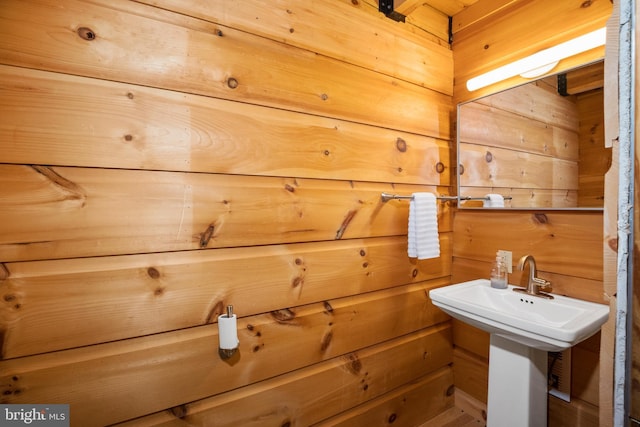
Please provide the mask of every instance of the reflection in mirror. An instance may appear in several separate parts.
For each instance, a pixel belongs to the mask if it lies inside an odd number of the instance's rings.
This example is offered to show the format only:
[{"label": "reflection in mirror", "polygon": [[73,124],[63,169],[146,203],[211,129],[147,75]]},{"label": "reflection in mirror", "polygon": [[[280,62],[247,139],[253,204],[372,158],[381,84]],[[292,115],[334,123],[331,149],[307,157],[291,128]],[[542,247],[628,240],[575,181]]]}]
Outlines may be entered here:
[{"label": "reflection in mirror", "polygon": [[604,102],[603,98],[604,70],[603,61],[555,76],[548,77],[459,105],[458,110],[458,182],[459,208],[502,206],[486,202],[504,196],[504,208],[602,208],[604,201],[604,175],[611,163],[611,151],[604,147]]}]

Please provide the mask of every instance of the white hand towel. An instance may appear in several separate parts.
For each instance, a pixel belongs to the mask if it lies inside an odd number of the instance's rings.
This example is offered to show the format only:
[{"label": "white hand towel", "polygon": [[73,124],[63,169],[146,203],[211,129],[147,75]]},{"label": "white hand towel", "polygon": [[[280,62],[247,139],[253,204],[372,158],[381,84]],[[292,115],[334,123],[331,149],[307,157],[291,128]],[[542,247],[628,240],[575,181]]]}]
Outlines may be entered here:
[{"label": "white hand towel", "polygon": [[410,202],[408,232],[408,256],[420,259],[436,258],[440,256],[439,238],[437,220],[437,200],[435,195],[430,193],[414,193]]},{"label": "white hand towel", "polygon": [[498,194],[487,194],[486,196],[485,194],[485,199],[483,202],[483,207],[504,207],[504,198],[502,195]]}]

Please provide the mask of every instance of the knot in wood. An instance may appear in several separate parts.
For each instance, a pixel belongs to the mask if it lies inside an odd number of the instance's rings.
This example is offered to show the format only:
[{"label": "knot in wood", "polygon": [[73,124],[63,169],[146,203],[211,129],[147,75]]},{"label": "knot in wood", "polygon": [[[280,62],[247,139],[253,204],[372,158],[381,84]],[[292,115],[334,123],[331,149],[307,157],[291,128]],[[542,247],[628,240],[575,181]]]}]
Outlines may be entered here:
[{"label": "knot in wood", "polygon": [[79,37],[83,39],[88,41],[92,41],[96,39],[96,35],[94,31],[87,27],[81,27],[77,29],[77,33]]},{"label": "knot in wood", "polygon": [[236,89],[239,85],[238,79],[231,77],[227,79],[227,86],[232,89]]},{"label": "knot in wood", "polygon": [[453,396],[455,391],[455,387],[453,384],[449,386],[446,391],[446,396]]},{"label": "knot in wood", "polygon": [[493,156],[491,152],[487,151],[485,155],[485,161],[488,163],[492,162],[493,158]]},{"label": "knot in wood", "polygon": [[540,224],[546,224],[550,221],[548,221],[548,217],[545,214],[541,213],[536,213],[532,216],[534,216],[534,221]]},{"label": "knot in wood", "polygon": [[401,138],[397,138],[396,143],[396,149],[397,147],[398,151],[403,152],[403,153],[407,151],[407,145],[405,140]]},{"label": "knot in wood", "polygon": [[296,316],[295,312],[288,308],[284,309],[278,310],[271,312],[271,315],[278,323],[289,322],[294,320]]},{"label": "knot in wood", "polygon": [[327,313],[331,313],[333,312],[333,308],[329,302],[328,301],[324,301],[323,306],[324,304],[324,308]]},{"label": "knot in wood", "polygon": [[153,267],[149,267],[147,270],[147,274],[153,279],[157,279],[160,277],[160,273],[157,269]]}]

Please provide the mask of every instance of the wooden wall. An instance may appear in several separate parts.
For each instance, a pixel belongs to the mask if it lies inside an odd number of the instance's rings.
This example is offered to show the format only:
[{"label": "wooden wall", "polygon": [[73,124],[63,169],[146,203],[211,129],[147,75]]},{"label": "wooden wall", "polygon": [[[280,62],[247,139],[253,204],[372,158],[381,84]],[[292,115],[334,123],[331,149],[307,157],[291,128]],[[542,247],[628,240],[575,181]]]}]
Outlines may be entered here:
[{"label": "wooden wall", "polygon": [[[484,277],[488,277],[495,252],[499,249],[513,251],[513,272],[508,279],[511,284],[520,285],[521,273],[516,267],[519,258],[531,253],[537,261],[538,276],[551,281],[554,293],[600,303],[605,303],[603,292],[602,212],[552,211],[506,211],[457,210],[454,220],[453,283]],[[598,426],[599,357],[600,339],[599,334],[572,348],[571,404],[549,397],[549,426]],[[489,335],[462,322],[454,322],[454,372],[456,388],[462,390],[481,402],[486,402],[488,377]]]},{"label": "wooden wall", "polygon": [[610,149],[605,148],[604,133],[605,126],[604,115],[604,89],[598,89],[578,95],[576,100],[580,119],[580,158],[579,177],[578,206],[604,206],[605,183],[603,178],[605,173],[610,169],[612,162],[612,154]]},{"label": "wooden wall", "polygon": [[[371,4],[347,1],[290,1],[287,5],[251,0],[241,1],[10,0],[0,8],[0,352],[1,403],[70,403],[72,425],[85,426],[124,423],[135,425],[220,425],[306,425],[322,422],[355,425],[378,423],[419,424],[453,405],[451,321],[429,303],[428,289],[450,283],[453,232],[450,206],[442,203],[439,213],[441,258],[417,262],[406,257],[407,202],[380,203],[380,192],[450,192],[453,60],[446,38],[448,17],[431,13],[419,29],[416,22],[400,25],[383,17]],[[230,303],[239,317],[240,352],[228,361],[219,359],[216,319]],[[442,174],[435,171],[438,161],[446,167]]]},{"label": "wooden wall", "polygon": [[[482,197],[488,193],[497,193],[513,198],[505,202],[505,206],[518,208],[537,207],[541,208],[558,207],[565,208],[578,206],[579,174],[580,165],[579,140],[580,117],[574,99],[560,96],[556,90],[543,79],[463,104],[459,108],[459,160],[461,167],[460,196]],[[470,200],[464,206],[478,203]]]}]

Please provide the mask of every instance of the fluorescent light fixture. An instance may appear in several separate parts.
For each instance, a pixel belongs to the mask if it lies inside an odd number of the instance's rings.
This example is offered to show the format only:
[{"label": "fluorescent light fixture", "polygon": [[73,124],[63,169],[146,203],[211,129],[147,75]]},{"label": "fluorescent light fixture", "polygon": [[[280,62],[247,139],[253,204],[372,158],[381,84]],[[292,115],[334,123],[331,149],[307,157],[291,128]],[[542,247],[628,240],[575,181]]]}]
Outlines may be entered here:
[{"label": "fluorescent light fixture", "polygon": [[515,76],[522,74],[526,74],[536,69],[540,69],[555,64],[561,60],[595,48],[605,44],[606,36],[606,27],[601,29],[591,32],[555,46],[541,51],[529,56],[470,79],[467,82],[467,90],[473,91]]}]

